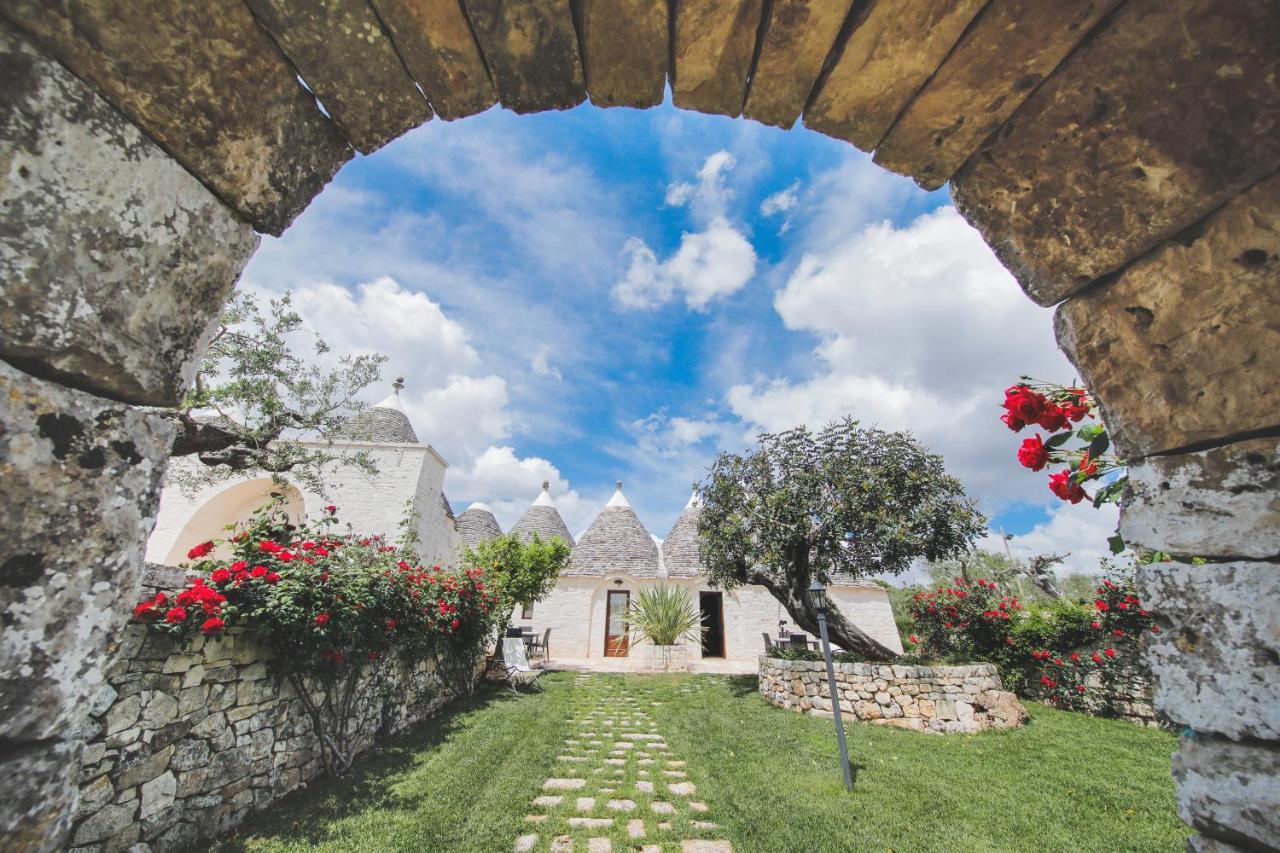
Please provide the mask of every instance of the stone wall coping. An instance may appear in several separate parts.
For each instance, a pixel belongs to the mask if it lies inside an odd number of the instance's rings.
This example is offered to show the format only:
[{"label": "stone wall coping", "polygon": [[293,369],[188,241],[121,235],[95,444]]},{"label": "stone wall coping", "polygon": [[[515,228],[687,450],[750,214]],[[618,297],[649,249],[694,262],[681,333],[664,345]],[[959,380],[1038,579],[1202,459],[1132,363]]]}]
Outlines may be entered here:
[{"label": "stone wall coping", "polygon": [[[978,663],[959,665],[929,665],[886,663],[834,663],[835,672],[843,674],[881,678],[912,679],[946,677],[956,677],[960,678],[993,676],[998,674],[997,666],[989,663]],[[762,665],[789,671],[809,671],[825,673],[825,661],[790,660],[761,655]]]}]

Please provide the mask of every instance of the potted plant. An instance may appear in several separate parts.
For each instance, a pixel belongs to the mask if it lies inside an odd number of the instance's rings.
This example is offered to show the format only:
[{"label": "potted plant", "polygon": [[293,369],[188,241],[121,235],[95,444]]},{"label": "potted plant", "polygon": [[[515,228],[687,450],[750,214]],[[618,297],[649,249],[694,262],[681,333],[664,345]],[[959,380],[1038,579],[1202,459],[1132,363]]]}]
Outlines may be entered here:
[{"label": "potted plant", "polygon": [[647,640],[651,643],[650,668],[661,672],[681,672],[687,669],[687,648],[681,642],[685,640],[700,642],[704,629],[701,624],[701,615],[688,589],[676,585],[659,584],[642,589],[627,613],[633,641]]}]

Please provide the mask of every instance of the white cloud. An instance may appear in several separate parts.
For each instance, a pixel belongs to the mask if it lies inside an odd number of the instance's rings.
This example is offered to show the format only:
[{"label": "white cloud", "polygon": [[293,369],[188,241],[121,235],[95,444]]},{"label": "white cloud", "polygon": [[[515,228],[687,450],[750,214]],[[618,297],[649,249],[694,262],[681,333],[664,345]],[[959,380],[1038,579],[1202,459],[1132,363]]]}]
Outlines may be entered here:
[{"label": "white cloud", "polygon": [[699,231],[683,233],[680,246],[670,258],[662,262],[644,240],[632,236],[624,245],[623,254],[630,257],[626,271],[612,289],[613,296],[624,307],[640,309],[656,308],[670,301],[677,292],[682,293],[687,307],[704,312],[713,300],[735,293],[747,284],[755,274],[757,261],[755,250],[740,230],[729,222],[726,212],[731,192],[725,185],[724,175],[733,169],[736,161],[727,151],[718,151],[708,157],[699,171],[697,184],[675,183],[668,188],[666,203],[672,206],[690,205],[692,218],[703,227]]},{"label": "white cloud", "polygon": [[765,430],[780,430],[803,422],[814,427],[846,414],[886,429],[910,431],[946,459],[947,466],[992,513],[1017,500],[1043,501],[1046,489],[1042,476],[1022,470],[1013,456],[1019,440],[997,420],[1000,391],[1022,373],[1068,380],[1072,369],[1053,343],[1050,312],[1029,302],[977,233],[949,206],[921,217],[902,229],[887,223],[874,224],[827,248],[803,255],[774,304],[787,328],[818,335],[810,378],[766,377],[732,387],[725,398],[730,409],[743,420]]},{"label": "white cloud", "polygon": [[538,349],[531,362],[531,368],[536,375],[551,378],[558,382],[563,381],[563,377],[559,369],[549,362],[551,351],[549,346],[543,346]]},{"label": "white cloud", "polygon": [[799,181],[797,180],[785,189],[766,197],[760,206],[760,214],[766,217],[771,217],[791,211],[798,203],[798,197]]},{"label": "white cloud", "polygon": [[451,468],[447,473],[446,490],[456,500],[455,511],[460,512],[473,501],[482,501],[490,505],[504,530],[509,530],[537,497],[543,482],[549,482],[549,489],[566,524],[576,536],[588,526],[602,503],[586,500],[575,490],[550,461],[537,457],[518,457],[513,448],[508,446],[492,446],[476,456],[473,462],[465,468]]},{"label": "white cloud", "polygon": [[[1055,507],[1049,520],[1037,525],[1025,534],[1012,536],[1009,542],[1010,553],[1016,558],[1025,559],[1032,556],[1044,554],[1068,555],[1062,566],[1055,570],[1061,576],[1073,573],[1099,574],[1101,560],[1111,556],[1106,540],[1115,533],[1119,513],[1116,504],[1107,504],[1097,509],[1086,503],[1074,505],[1063,502]],[[987,550],[1003,553],[1004,545],[997,530],[984,538],[978,545]]]},{"label": "white cloud", "polygon": [[404,395],[404,406],[421,440],[435,446],[446,458],[454,461],[465,460],[480,452],[493,441],[508,438],[512,429],[512,417],[508,409],[507,383],[499,376],[470,377],[454,375],[448,378],[443,386]]}]

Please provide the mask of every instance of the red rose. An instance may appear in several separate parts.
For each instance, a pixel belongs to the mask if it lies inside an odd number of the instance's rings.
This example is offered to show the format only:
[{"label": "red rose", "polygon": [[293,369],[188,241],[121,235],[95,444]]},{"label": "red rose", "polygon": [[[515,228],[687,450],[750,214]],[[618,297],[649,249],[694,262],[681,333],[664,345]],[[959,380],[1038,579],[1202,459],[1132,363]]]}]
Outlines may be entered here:
[{"label": "red rose", "polygon": [[272,584],[277,583],[280,579],[280,575],[275,572],[269,572],[263,579],[265,583]]},{"label": "red rose", "polygon": [[1092,621],[1090,624],[1091,628],[1098,630],[1102,628],[1101,622],[1096,621]]},{"label": "red rose", "polygon": [[457,630],[460,625],[460,620],[457,619],[453,619],[450,626],[452,630]]},{"label": "red rose", "polygon": [[326,625],[330,619],[329,613],[320,613],[315,617],[314,622],[318,627],[322,627]]},{"label": "red rose", "polygon": [[1042,428],[1051,432],[1055,432],[1066,427],[1068,422],[1066,415],[1062,408],[1052,402],[1045,403],[1036,421]]},{"label": "red rose", "polygon": [[919,644],[919,639],[915,634],[911,634],[908,639],[913,644]]},{"label": "red rose", "polygon": [[1085,685],[1077,685],[1076,690],[1080,693],[1082,694],[1086,692],[1086,688]]},{"label": "red rose", "polygon": [[190,549],[188,553],[188,559],[198,559],[207,555],[213,551],[215,544],[211,541],[207,541]]},{"label": "red rose", "polygon": [[1006,396],[1004,407],[1011,416],[1028,423],[1037,421],[1046,403],[1045,398],[1024,385],[1015,385],[1006,390]]},{"label": "red rose", "polygon": [[1095,608],[1100,611],[1106,611],[1110,608],[1108,604],[1105,600],[1099,599],[1095,601]]},{"label": "red rose", "polygon": [[1074,651],[1070,653],[1070,658],[1073,662],[1077,662],[1081,659],[1077,652]]},{"label": "red rose", "polygon": [[1049,485],[1051,492],[1061,499],[1076,504],[1083,500],[1086,496],[1083,489],[1071,480],[1072,474],[1068,469],[1050,476]]},{"label": "red rose", "polygon": [[325,511],[331,514],[336,513],[337,509],[336,505],[328,505],[325,507]]},{"label": "red rose", "polygon": [[1113,630],[1113,635],[1120,637],[1124,637],[1126,633],[1122,630],[1117,628]]},{"label": "red rose", "polygon": [[233,572],[233,573],[245,570],[247,567],[247,563],[242,560],[237,560],[228,566],[229,571]]},{"label": "red rose", "polygon": [[222,619],[215,616],[208,619],[202,624],[201,629],[204,634],[209,635],[220,633],[226,625]]},{"label": "red rose", "polygon": [[1089,404],[1086,394],[1082,391],[1075,391],[1071,402],[1064,406],[1063,411],[1070,420],[1074,422],[1078,422],[1084,418],[1089,412]]},{"label": "red rose", "polygon": [[254,578],[262,578],[268,574],[268,570],[263,566],[259,565],[254,567],[250,574]]},{"label": "red rose", "polygon": [[175,606],[167,611],[165,615],[166,622],[171,623],[179,623],[184,621],[187,617],[187,612],[183,607]]},{"label": "red rose", "polygon": [[1033,437],[1024,440],[1017,452],[1018,461],[1025,467],[1035,471],[1041,471],[1049,461],[1048,452],[1044,446],[1041,436],[1038,434]]},{"label": "red rose", "polygon": [[1112,648],[1104,648],[1104,654],[1108,657],[1113,659],[1116,655],[1116,651]]},{"label": "red rose", "polygon": [[999,418],[1012,432],[1018,432],[1026,426],[1026,422],[1007,412]]},{"label": "red rose", "polygon": [[273,541],[267,540],[259,543],[259,549],[264,552],[269,553],[278,553],[283,550],[282,546]]},{"label": "red rose", "polygon": [[1100,654],[1095,651],[1091,656],[1091,660],[1096,664],[1102,664],[1103,660]]},{"label": "red rose", "polygon": [[210,580],[215,583],[220,584],[226,583],[230,581],[232,577],[231,572],[225,568],[220,568],[211,573]]},{"label": "red rose", "polygon": [[[133,611],[134,618],[140,620],[151,620],[157,618],[160,614],[157,605],[163,605],[163,600],[151,599],[137,604]],[[158,595],[157,598],[162,598],[162,595]]]}]

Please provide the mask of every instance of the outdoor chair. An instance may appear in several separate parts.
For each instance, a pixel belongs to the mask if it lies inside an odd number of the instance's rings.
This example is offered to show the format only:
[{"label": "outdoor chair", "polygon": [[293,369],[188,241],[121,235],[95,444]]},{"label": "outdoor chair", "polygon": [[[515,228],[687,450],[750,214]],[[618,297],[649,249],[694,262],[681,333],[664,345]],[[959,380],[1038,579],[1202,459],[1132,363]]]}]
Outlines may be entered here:
[{"label": "outdoor chair", "polygon": [[549,657],[549,640],[551,629],[547,628],[541,639],[534,637],[530,646],[530,651],[536,656],[541,656],[545,662]]},{"label": "outdoor chair", "polygon": [[504,666],[508,685],[514,694],[518,695],[517,686],[521,684],[532,684],[540,688],[538,681],[544,670],[535,669],[530,665],[525,644],[521,638],[503,638],[503,645]]},{"label": "outdoor chair", "polygon": [[791,634],[788,639],[791,647],[794,648],[807,650],[809,648],[809,644],[807,636],[803,634]]}]

